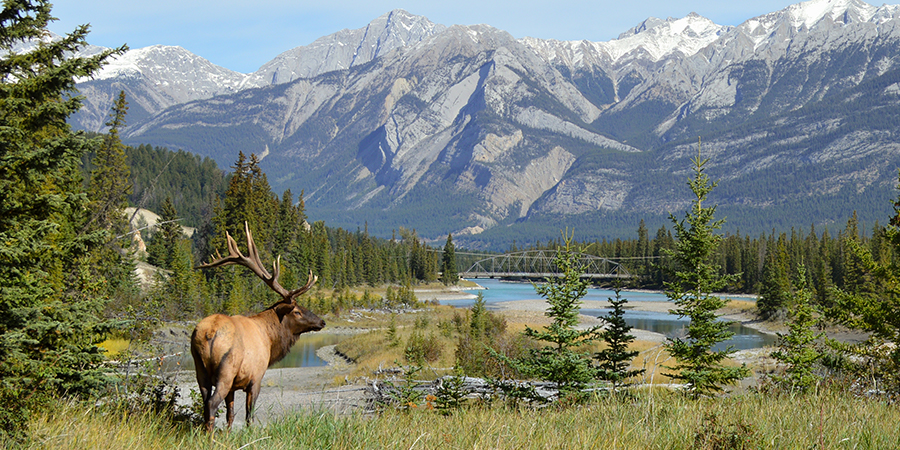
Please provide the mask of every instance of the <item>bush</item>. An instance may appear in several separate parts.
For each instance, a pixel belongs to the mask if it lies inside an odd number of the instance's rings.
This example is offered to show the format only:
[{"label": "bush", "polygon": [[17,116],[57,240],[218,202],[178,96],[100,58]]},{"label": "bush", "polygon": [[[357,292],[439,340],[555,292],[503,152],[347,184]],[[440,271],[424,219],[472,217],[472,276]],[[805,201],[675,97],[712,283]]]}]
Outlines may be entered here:
[{"label": "bush", "polygon": [[502,333],[489,339],[477,338],[467,335],[460,337],[456,352],[456,364],[465,374],[470,376],[503,379],[522,378],[522,374],[512,365],[508,361],[525,357],[535,346],[534,342],[521,335],[511,335],[507,333]]},{"label": "bush", "polygon": [[408,339],[404,354],[407,361],[411,363],[422,365],[426,362],[433,362],[438,360],[442,353],[442,346],[437,337],[433,333],[429,333],[426,337],[420,330],[415,330]]}]

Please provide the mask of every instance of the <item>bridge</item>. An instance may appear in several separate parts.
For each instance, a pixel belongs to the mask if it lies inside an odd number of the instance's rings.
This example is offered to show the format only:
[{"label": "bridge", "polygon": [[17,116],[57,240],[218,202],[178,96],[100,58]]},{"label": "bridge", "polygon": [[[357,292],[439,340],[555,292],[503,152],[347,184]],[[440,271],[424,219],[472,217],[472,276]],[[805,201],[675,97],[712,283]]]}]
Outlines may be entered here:
[{"label": "bridge", "polygon": [[[534,250],[490,256],[474,262],[468,269],[459,273],[461,278],[550,278],[559,276],[561,272],[554,262],[556,255],[556,250]],[[610,259],[586,254],[576,253],[576,265],[581,268],[583,278],[602,279],[625,279],[634,277],[624,266]]]}]

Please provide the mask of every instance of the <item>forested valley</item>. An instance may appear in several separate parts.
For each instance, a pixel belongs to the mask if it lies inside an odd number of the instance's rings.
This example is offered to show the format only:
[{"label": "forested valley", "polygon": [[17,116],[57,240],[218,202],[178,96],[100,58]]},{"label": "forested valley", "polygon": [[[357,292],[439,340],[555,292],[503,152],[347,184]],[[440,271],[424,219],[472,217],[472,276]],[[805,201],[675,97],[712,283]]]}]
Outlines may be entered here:
[{"label": "forested valley", "polygon": [[[310,270],[319,277],[319,287],[330,291],[327,295],[321,290],[316,302],[326,310],[357,306],[359,301],[342,297],[345,288],[374,287],[389,284],[405,287],[435,281],[440,277],[444,242],[425,242],[412,230],[399,228],[389,240],[369,235],[365,227],[353,231],[330,227],[325,223],[306,216],[302,194],[286,191],[279,196],[272,192],[254,154],[247,157],[241,153],[229,173],[217,167],[213,161],[182,152],[143,146],[124,148],[132,189],[127,204],[158,212],[164,225],[142,230],[148,253],[134,255],[164,270],[157,281],[182,284],[165,289],[165,295],[177,294],[178,302],[168,307],[177,316],[163,315],[167,319],[191,319],[217,311],[244,313],[259,308],[264,302],[248,303],[237,298],[265,298],[265,289],[245,296],[254,285],[250,276],[239,276],[227,281],[193,274],[192,268],[225,247],[225,231],[238,239],[244,234],[243,223],[248,222],[265,261],[280,255],[285,263],[285,280],[296,281]],[[850,242],[865,247],[878,261],[896,258],[882,224],[876,223],[871,230],[860,230],[854,214],[841,229],[831,230],[799,225],[789,231],[774,230],[768,234],[749,236],[736,233],[724,234],[714,256],[722,275],[737,276],[724,290],[731,293],[760,294],[759,312],[766,317],[784,312],[789,305],[798,266],[804,266],[816,300],[823,305],[828,303],[829,290],[854,284],[860,273]],[[582,253],[612,259],[637,276],[624,287],[662,289],[671,279],[674,267],[666,256],[676,243],[670,227],[648,230],[642,221],[635,226],[635,238],[579,242],[576,235],[574,247]],[[551,236],[544,242],[514,243],[506,252],[558,249],[561,244],[560,236]],[[456,248],[455,272],[464,272],[473,261],[498,252],[472,252]],[[176,225],[196,226],[196,232],[189,238]],[[91,157],[82,166],[86,181],[90,179]]]}]

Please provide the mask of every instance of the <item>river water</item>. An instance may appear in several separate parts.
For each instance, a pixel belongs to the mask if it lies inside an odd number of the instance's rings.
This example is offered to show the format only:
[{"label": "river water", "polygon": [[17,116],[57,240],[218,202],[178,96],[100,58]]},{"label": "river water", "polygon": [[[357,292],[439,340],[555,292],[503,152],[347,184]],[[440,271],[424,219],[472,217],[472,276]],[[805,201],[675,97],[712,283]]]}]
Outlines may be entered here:
[{"label": "river water", "polygon": [[[671,337],[682,335],[688,319],[665,313],[628,309],[624,316],[627,324],[635,328],[656,332]],[[476,282],[485,289],[481,290],[488,308],[493,304],[508,301],[542,299],[536,292],[530,283],[512,282],[502,281],[498,279],[477,279]],[[735,323],[730,328],[735,334],[732,339],[717,346],[717,350],[732,346],[738,350],[754,348],[775,344],[776,337],[756,331],[739,323]],[[661,292],[623,291],[622,295],[629,303],[652,302],[667,302],[668,298]],[[608,298],[614,297],[615,293],[610,290],[591,288],[582,300],[606,302]],[[582,314],[596,317],[609,314],[610,308],[582,309]],[[475,301],[471,299],[443,301],[440,303],[460,307],[470,307]],[[473,294],[480,290],[471,290]]]},{"label": "river water", "polygon": [[[272,367],[274,368],[323,366],[327,363],[316,355],[316,351],[324,346],[337,344],[348,336],[323,333],[302,334],[286,358]],[[508,282],[495,279],[479,279],[475,281],[486,289],[468,291],[474,294],[482,292],[488,308],[493,304],[510,301],[541,299],[530,283]],[[625,314],[626,323],[633,327],[672,336],[681,334],[688,321],[666,313],[631,310],[627,310]],[[731,329],[735,334],[733,338],[717,347],[717,351],[730,345],[739,350],[761,347],[775,344],[775,337],[760,333],[739,323],[732,325]],[[663,293],[623,291],[622,296],[631,303],[648,302],[663,302],[668,300]],[[615,295],[613,291],[591,288],[583,300],[605,301]],[[472,298],[458,300],[442,300],[441,304],[459,307],[470,307],[475,302]],[[598,317],[609,313],[608,307],[600,309],[582,309],[582,314]]]}]

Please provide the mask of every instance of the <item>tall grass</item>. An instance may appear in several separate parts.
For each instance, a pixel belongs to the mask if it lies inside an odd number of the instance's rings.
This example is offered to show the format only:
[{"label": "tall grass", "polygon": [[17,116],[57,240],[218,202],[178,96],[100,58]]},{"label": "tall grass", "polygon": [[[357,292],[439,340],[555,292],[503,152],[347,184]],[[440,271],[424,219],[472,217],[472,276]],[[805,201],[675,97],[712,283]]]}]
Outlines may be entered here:
[{"label": "tall grass", "polygon": [[900,432],[900,409],[880,401],[857,398],[836,389],[799,396],[770,396],[753,393],[731,397],[689,400],[678,394],[657,387],[650,391],[642,391],[627,399],[605,398],[580,407],[532,409],[507,407],[503,405],[468,407],[446,416],[421,408],[407,412],[390,410],[377,415],[357,415],[339,416],[329,412],[305,411],[283,418],[264,426],[207,435],[193,428],[171,424],[166,418],[151,414],[129,415],[117,410],[84,409],[73,403],[64,404],[55,412],[37,417],[30,425],[30,440],[24,443],[25,448],[71,449],[122,448],[131,450],[176,448],[267,449],[421,449],[450,448],[541,449],[680,449],[703,448],[792,449],[896,449]]}]

